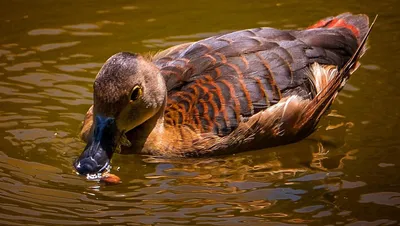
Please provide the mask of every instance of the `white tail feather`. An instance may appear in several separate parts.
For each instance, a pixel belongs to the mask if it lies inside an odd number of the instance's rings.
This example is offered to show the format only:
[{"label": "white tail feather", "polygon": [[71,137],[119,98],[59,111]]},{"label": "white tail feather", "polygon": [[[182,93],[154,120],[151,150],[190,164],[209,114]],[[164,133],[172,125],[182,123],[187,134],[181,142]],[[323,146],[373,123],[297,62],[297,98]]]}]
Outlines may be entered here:
[{"label": "white tail feather", "polygon": [[330,81],[338,75],[338,71],[336,66],[330,65],[321,65],[317,63],[313,63],[310,67],[310,72],[311,72],[309,76],[311,80],[314,84],[318,93],[319,93],[328,85]]}]

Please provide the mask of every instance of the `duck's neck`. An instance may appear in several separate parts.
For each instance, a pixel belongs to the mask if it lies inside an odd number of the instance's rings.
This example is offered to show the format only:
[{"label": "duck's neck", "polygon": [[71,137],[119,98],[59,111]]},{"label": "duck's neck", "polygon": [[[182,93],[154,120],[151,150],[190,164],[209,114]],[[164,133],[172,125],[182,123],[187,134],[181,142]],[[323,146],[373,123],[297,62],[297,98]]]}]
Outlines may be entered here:
[{"label": "duck's neck", "polygon": [[139,153],[145,153],[150,151],[146,149],[151,149],[156,143],[160,142],[163,136],[164,126],[164,119],[165,101],[163,105],[160,109],[156,114],[139,126],[125,133],[127,138],[131,143],[130,147],[122,146],[121,151],[122,154]]}]

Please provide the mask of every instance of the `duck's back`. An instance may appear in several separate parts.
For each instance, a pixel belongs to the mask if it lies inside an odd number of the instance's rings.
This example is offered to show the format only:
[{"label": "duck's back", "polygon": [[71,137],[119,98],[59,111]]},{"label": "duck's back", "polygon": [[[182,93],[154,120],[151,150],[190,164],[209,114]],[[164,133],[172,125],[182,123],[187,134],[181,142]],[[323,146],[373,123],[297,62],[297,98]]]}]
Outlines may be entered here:
[{"label": "duck's back", "polygon": [[238,127],[239,123],[276,104],[283,98],[293,95],[306,99],[313,99],[317,93],[316,87],[310,76],[310,65],[316,62],[323,65],[334,65],[340,69],[351,58],[368,29],[368,18],[363,15],[342,14],[334,18],[328,18],[319,22],[308,29],[292,31],[269,28],[258,28],[240,31],[213,37],[189,44],[184,44],[169,50],[156,57],[154,62],[160,68],[168,89],[168,99],[165,114],[165,123],[174,126],[185,125],[203,133],[213,133],[223,136],[228,134]]}]

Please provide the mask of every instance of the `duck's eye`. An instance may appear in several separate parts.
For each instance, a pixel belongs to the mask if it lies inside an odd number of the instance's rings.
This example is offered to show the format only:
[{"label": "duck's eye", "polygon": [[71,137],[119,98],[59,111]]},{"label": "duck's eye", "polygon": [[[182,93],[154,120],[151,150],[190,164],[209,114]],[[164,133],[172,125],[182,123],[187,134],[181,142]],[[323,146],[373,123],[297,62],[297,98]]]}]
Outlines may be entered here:
[{"label": "duck's eye", "polygon": [[136,101],[142,94],[142,90],[140,86],[136,85],[132,90],[130,98],[131,101]]}]

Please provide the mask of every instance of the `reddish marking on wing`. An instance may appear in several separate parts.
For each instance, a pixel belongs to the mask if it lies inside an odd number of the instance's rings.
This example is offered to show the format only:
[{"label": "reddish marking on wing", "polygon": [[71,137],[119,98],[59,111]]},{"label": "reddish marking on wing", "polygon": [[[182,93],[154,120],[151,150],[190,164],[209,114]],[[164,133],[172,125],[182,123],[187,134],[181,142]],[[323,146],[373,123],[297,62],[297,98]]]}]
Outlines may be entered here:
[{"label": "reddish marking on wing", "polygon": [[313,25],[309,26],[308,29],[316,28],[320,28],[325,26],[329,21],[330,20],[321,20],[319,21]]},{"label": "reddish marking on wing", "polygon": [[226,80],[220,80],[220,82],[227,86],[229,89],[230,94],[231,98],[234,102],[234,109],[236,114],[236,118],[239,123],[240,120],[240,116],[239,118],[240,112],[240,105],[239,101],[236,97],[234,88],[230,82]]},{"label": "reddish marking on wing", "polygon": [[[206,102],[202,99],[199,99],[199,101],[202,105],[204,110],[203,115],[204,119],[208,122],[208,126],[207,131],[208,133],[213,126],[211,118],[209,117],[208,110],[208,106]],[[208,94],[210,92],[208,88],[202,84],[206,83],[206,81],[201,79],[196,81],[196,85],[203,90],[203,92]]]},{"label": "reddish marking on wing", "polygon": [[[218,107],[213,98],[212,97],[214,96],[213,92],[208,92],[208,96],[209,96],[208,100],[212,106],[214,111],[214,118],[216,118],[217,114],[219,111]],[[208,81],[202,83],[207,83],[208,85],[212,85],[214,87],[216,86],[211,83],[214,83],[214,79],[208,74],[203,77]],[[218,95],[218,93],[217,92],[218,98],[220,98],[222,97]]]},{"label": "reddish marking on wing", "polygon": [[217,68],[213,71],[216,71],[217,75],[217,78],[221,76],[221,72],[220,68]]},{"label": "reddish marking on wing", "polygon": [[207,101],[210,103],[213,109],[213,114],[214,112],[213,119],[213,123],[215,123],[219,129],[220,127],[221,129],[221,126],[216,120],[217,115],[218,117],[219,111],[218,107],[213,98],[214,96],[215,95],[211,92],[209,92],[209,97]]},{"label": "reddish marking on wing", "polygon": [[210,91],[208,97],[209,95],[209,97],[207,101],[210,103],[213,109],[214,114],[213,117],[216,118],[217,114],[219,111],[218,107],[214,100],[213,99],[214,94],[211,92]]},{"label": "reddish marking on wing", "polygon": [[183,130],[183,127],[180,126],[178,129],[180,137],[183,139],[181,140],[185,140],[185,134]]},{"label": "reddish marking on wing", "polygon": [[245,95],[245,97],[247,101],[247,106],[252,112],[253,108],[252,101],[249,93],[245,84],[244,83],[243,79],[243,75],[239,67],[236,65],[229,63],[225,64],[228,66],[229,66],[234,69],[239,76],[239,81],[241,89]]},{"label": "reddish marking on wing", "polygon": [[317,28],[336,28],[341,27],[349,29],[354,35],[358,38],[360,34],[359,30],[354,26],[346,22],[343,18],[339,19],[337,18],[333,18],[335,19],[327,20],[322,20],[313,25],[309,27],[308,28],[308,29]]},{"label": "reddish marking on wing", "polygon": [[219,56],[221,59],[221,63],[225,64],[226,62],[227,64],[227,60],[225,55],[221,53],[217,52],[215,54]]},{"label": "reddish marking on wing", "polygon": [[[292,83],[294,78],[293,71],[291,65],[285,58],[286,57],[281,57],[281,58],[287,66],[289,69],[291,79],[291,83]],[[291,56],[289,52],[288,52],[290,56]],[[292,58],[293,60],[293,57]]]},{"label": "reddish marking on wing", "polygon": [[207,122],[208,124],[207,131],[208,133],[213,126],[213,123],[211,119],[208,114],[208,106],[207,102],[202,99],[199,100],[200,104],[202,104],[204,111],[203,118],[204,116],[204,118]]},{"label": "reddish marking on wing", "polygon": [[196,84],[194,84],[189,87],[189,88],[193,89],[195,97],[193,100],[197,100],[199,96],[199,92],[196,87]]},{"label": "reddish marking on wing", "polygon": [[[193,93],[187,92],[183,92],[181,96],[182,100],[183,100],[187,101],[188,105],[188,111],[189,113],[192,107],[192,104],[191,104],[195,98],[195,95]],[[187,95],[190,97],[185,96]]]},{"label": "reddish marking on wing", "polygon": [[172,112],[168,112],[170,113],[168,114],[170,119],[172,120],[171,124],[174,125],[176,125],[176,116],[177,112],[175,111],[170,111]]},{"label": "reddish marking on wing", "polygon": [[245,69],[248,70],[249,68],[249,63],[245,56],[244,55],[240,55],[241,59],[244,63],[245,65]]},{"label": "reddish marking on wing", "polygon": [[[194,93],[181,91],[176,93],[175,93],[168,99],[167,106],[168,106],[166,112],[165,118],[169,118],[170,120],[166,123],[171,123],[176,125],[179,124],[193,123],[193,119],[190,117],[188,117],[188,113],[191,112],[192,108],[192,103],[195,97]],[[180,117],[181,118],[176,118],[176,112],[178,112],[178,117]],[[180,98],[179,102],[176,98]],[[187,105],[187,110],[186,108],[185,101]],[[181,119],[181,122],[179,122],[179,119]]]},{"label": "reddish marking on wing", "polygon": [[[226,111],[225,110],[225,98],[222,93],[222,91],[218,85],[216,84],[214,79],[209,75],[209,74],[205,76],[205,78],[207,81],[207,83],[215,88],[215,92],[218,97],[219,101],[220,99],[221,109],[218,109],[218,107],[214,100],[211,98],[215,95],[211,92],[209,94],[209,100],[214,110],[214,118],[215,118],[220,114],[218,113],[222,112],[225,121],[227,125],[230,124],[228,120],[228,116]],[[220,74],[220,72],[219,68],[217,68],[219,72],[218,74]],[[217,123],[218,127],[219,126],[221,125]]]},{"label": "reddish marking on wing", "polygon": [[169,115],[169,119],[173,120],[172,121],[172,124],[175,125],[179,124],[179,120],[180,114],[182,114],[182,118],[184,113],[183,114],[182,110],[177,103],[174,103],[169,106],[169,110],[170,109],[175,111],[169,111],[167,114]]},{"label": "reddish marking on wing", "polygon": [[193,113],[195,117],[197,128],[202,132],[204,132],[204,130],[202,126],[201,125],[200,114],[196,106],[194,106],[193,111]]},{"label": "reddish marking on wing", "polygon": [[358,38],[360,34],[358,29],[354,26],[350,24],[349,24],[343,19],[334,19],[327,27],[329,28],[342,27],[346,28],[352,31],[353,34]]},{"label": "reddish marking on wing", "polygon": [[202,79],[198,79],[200,80],[196,80],[196,85],[202,89],[203,89],[204,93],[208,93],[209,91],[210,90],[206,87],[202,85],[206,82],[206,81]]},{"label": "reddish marking on wing", "polygon": [[281,98],[282,100],[282,96],[281,92],[278,87],[274,78],[273,72],[272,71],[269,66],[268,62],[258,53],[255,53],[255,54],[261,61],[265,67],[268,71],[269,73],[266,74],[268,80],[273,89],[274,93],[277,93],[280,100]]},{"label": "reddish marking on wing", "polygon": [[212,82],[214,79],[209,75],[211,74],[208,74],[203,77],[209,82]]},{"label": "reddish marking on wing", "polygon": [[[200,114],[196,106],[194,105],[193,106],[193,114],[195,117],[196,122],[195,124],[200,131],[203,132],[203,129],[201,125]],[[194,94],[192,93],[189,94],[195,95],[194,96],[192,100],[192,103],[195,104],[195,103],[198,99],[199,95],[199,92],[196,86],[196,84],[194,84],[189,87],[190,88],[194,91]],[[188,93],[190,92],[186,92]]]},{"label": "reddish marking on wing", "polygon": [[[179,103],[175,100],[172,100],[168,101],[169,110],[170,109],[178,110],[179,106],[178,105]],[[174,96],[180,96],[179,94],[175,94]]]},{"label": "reddish marking on wing", "polygon": [[203,56],[210,58],[211,58],[211,59],[213,63],[212,62],[213,65],[216,64],[217,61],[216,58],[208,54],[206,54]]},{"label": "reddish marking on wing", "polygon": [[178,104],[179,108],[178,113],[179,111],[182,115],[182,123],[186,121],[187,112],[185,111],[185,107],[183,103],[181,102],[179,103]]},{"label": "reddish marking on wing", "polygon": [[169,117],[167,118],[165,118],[165,123],[168,124],[173,124],[173,120]]},{"label": "reddish marking on wing", "polygon": [[229,126],[230,128],[230,124],[227,112],[225,107],[226,103],[225,97],[223,96],[222,91],[218,85],[218,84],[214,82],[210,82],[210,86],[211,85],[216,88],[216,93],[220,101],[221,107],[222,108],[218,111],[221,112],[223,114],[224,120],[228,128]]},{"label": "reddish marking on wing", "polygon": [[254,78],[258,86],[262,92],[263,95],[265,99],[268,106],[270,106],[270,102],[269,101],[267,92],[264,88],[262,83],[260,79],[256,77],[257,78]]}]

